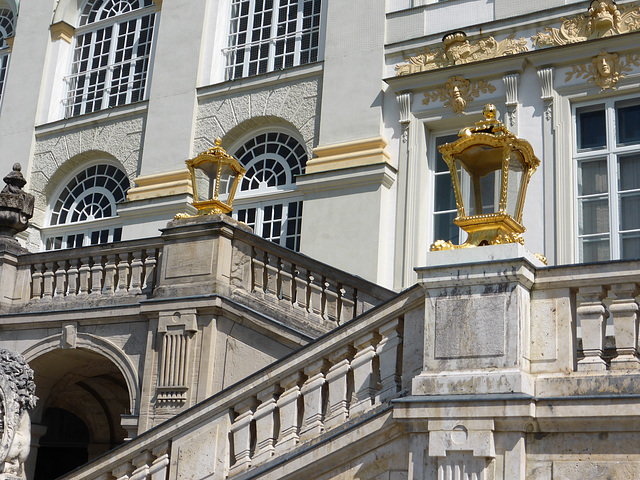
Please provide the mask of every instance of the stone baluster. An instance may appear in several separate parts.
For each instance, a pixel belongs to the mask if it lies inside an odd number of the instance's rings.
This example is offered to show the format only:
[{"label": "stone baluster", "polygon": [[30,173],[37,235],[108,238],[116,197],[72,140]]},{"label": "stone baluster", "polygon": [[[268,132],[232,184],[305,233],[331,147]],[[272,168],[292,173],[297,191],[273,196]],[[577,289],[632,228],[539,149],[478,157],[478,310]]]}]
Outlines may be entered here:
[{"label": "stone baluster", "polygon": [[112,475],[118,480],[130,480],[130,475],[132,471],[132,466],[131,462],[127,462],[118,466],[112,470]]},{"label": "stone baluster", "polygon": [[262,293],[265,291],[265,258],[264,260],[265,253],[254,248],[254,254],[252,259],[253,271],[252,278],[253,276],[253,284],[252,291]]},{"label": "stone baluster", "polygon": [[103,274],[104,268],[102,264],[102,259],[100,256],[92,257],[93,263],[91,270],[91,295],[97,295],[101,294],[102,290],[103,278]]},{"label": "stone baluster", "polygon": [[91,273],[90,264],[90,259],[87,257],[85,257],[80,260],[79,274],[78,295],[83,296],[88,295],[90,287],[90,271]]},{"label": "stone baluster", "polygon": [[308,296],[308,271],[305,269],[300,267],[296,267],[295,276],[295,304],[300,308],[307,311],[309,303]]},{"label": "stone baluster", "polygon": [[128,480],[146,480],[148,477],[150,468],[149,467],[150,462],[151,464],[153,458],[150,452],[144,452],[136,456],[132,461],[132,463],[135,468]]},{"label": "stone baluster", "polygon": [[370,332],[356,341],[354,345],[357,351],[351,363],[354,377],[354,390],[349,413],[352,416],[361,412],[365,411],[371,407],[377,385],[377,373],[375,367],[376,351],[375,347],[379,340],[379,335],[374,332]]},{"label": "stone baluster", "polygon": [[66,266],[64,261],[60,261],[58,264],[58,267],[55,271],[55,297],[62,299],[65,297],[67,290],[67,284],[66,280],[67,272],[65,266]]},{"label": "stone baluster", "polygon": [[281,263],[280,273],[281,295],[283,300],[292,305],[294,298],[295,294],[293,289],[294,287],[293,276],[292,272],[293,268],[292,264],[288,262],[283,260]]},{"label": "stone baluster", "polygon": [[81,262],[79,258],[70,260],[69,267],[67,274],[68,285],[67,290],[67,296],[72,297],[76,297],[78,289],[79,269]]},{"label": "stone baluster", "polygon": [[110,254],[106,256],[106,262],[104,266],[104,283],[102,291],[103,295],[113,295],[115,291],[116,276],[117,272],[116,259],[116,254]]},{"label": "stone baluster", "polygon": [[638,353],[638,312],[639,308],[635,298],[639,292],[637,283],[625,283],[611,285],[611,291],[615,296],[609,308],[613,320],[615,335],[616,357],[611,360],[611,369],[636,369],[640,367],[640,359]]},{"label": "stone baluster", "polygon": [[115,292],[116,295],[124,295],[128,293],[129,281],[129,273],[130,269],[129,260],[129,254],[125,253],[119,254],[119,261],[117,265],[117,284]]},{"label": "stone baluster", "polygon": [[154,248],[146,251],[146,257],[144,263],[144,281],[142,287],[143,293],[148,293],[152,292],[155,285],[155,281],[157,258],[157,254]]},{"label": "stone baluster", "polygon": [[297,372],[281,382],[281,385],[284,391],[280,396],[277,403],[279,409],[280,425],[280,437],[276,445],[276,452],[279,453],[293,448],[299,442],[299,405],[298,400],[300,396],[300,384],[304,378],[301,372]]},{"label": "stone baluster", "polygon": [[304,368],[304,374],[308,377],[301,388],[301,392],[303,399],[304,409],[302,425],[300,431],[300,440],[303,441],[313,438],[321,434],[324,429],[323,420],[324,408],[322,390],[325,380],[324,372],[326,372],[329,363],[324,359],[320,359],[311,363]]},{"label": "stone baluster", "polygon": [[322,277],[317,274],[310,274],[309,278],[310,298],[309,312],[321,316],[323,312],[323,307],[322,303],[323,297],[323,292]]},{"label": "stone baluster", "polygon": [[339,299],[337,283],[331,280],[327,280],[325,284],[325,296],[326,300],[325,313],[325,319],[337,323],[339,318]]},{"label": "stone baluster", "polygon": [[152,453],[155,457],[155,459],[149,469],[150,480],[165,480],[167,477],[167,468],[170,462],[169,455],[169,441],[153,448]]},{"label": "stone baluster", "polygon": [[47,262],[44,264],[46,269],[43,274],[43,282],[44,286],[43,293],[43,299],[50,299],[54,296],[55,270],[55,262]]},{"label": "stone baluster", "polygon": [[584,358],[578,361],[578,371],[606,370],[607,366],[603,356],[606,322],[607,317],[605,308],[602,301],[606,296],[606,292],[603,286],[585,286],[579,288],[578,295],[583,298],[579,303],[577,309],[577,315],[580,322],[582,334]]},{"label": "stone baluster", "polygon": [[144,264],[142,260],[143,256],[143,252],[139,250],[133,253],[131,264],[131,279],[129,289],[129,294],[139,294],[142,292],[143,278],[143,270]]},{"label": "stone baluster", "polygon": [[43,292],[43,271],[45,268],[44,264],[40,263],[33,264],[33,270],[31,279],[32,283],[32,298],[41,299]]},{"label": "stone baluster", "polygon": [[355,317],[355,309],[354,311],[356,293],[354,288],[344,285],[343,284],[340,290],[341,294],[340,302],[339,323],[342,323],[350,320]]},{"label": "stone baluster", "polygon": [[253,413],[256,407],[256,401],[254,397],[249,397],[238,404],[234,409],[237,414],[235,420],[231,426],[231,431],[233,438],[234,445],[235,461],[230,470],[229,474],[232,475],[245,470],[251,466],[251,422],[253,419]]},{"label": "stone baluster", "polygon": [[277,402],[276,398],[281,392],[279,385],[272,385],[258,393],[257,397],[260,404],[253,415],[256,423],[256,451],[252,459],[252,463],[256,464],[267,460],[274,455],[277,432],[276,415]]},{"label": "stone baluster", "polygon": [[376,349],[376,354],[379,360],[380,380],[380,390],[376,396],[376,403],[380,403],[394,398],[400,390],[401,384],[402,339],[402,332],[403,322],[401,318],[390,321],[378,330],[382,338]]},{"label": "stone baluster", "polygon": [[326,429],[339,425],[346,421],[349,415],[349,401],[350,397],[349,384],[350,359],[353,358],[354,350],[351,346],[344,346],[330,354],[328,358],[331,366],[325,376],[328,387],[328,401],[326,417],[324,424]]},{"label": "stone baluster", "polygon": [[273,295],[279,298],[278,279],[278,275],[279,259],[275,255],[267,254],[266,257],[266,286],[265,293]]}]

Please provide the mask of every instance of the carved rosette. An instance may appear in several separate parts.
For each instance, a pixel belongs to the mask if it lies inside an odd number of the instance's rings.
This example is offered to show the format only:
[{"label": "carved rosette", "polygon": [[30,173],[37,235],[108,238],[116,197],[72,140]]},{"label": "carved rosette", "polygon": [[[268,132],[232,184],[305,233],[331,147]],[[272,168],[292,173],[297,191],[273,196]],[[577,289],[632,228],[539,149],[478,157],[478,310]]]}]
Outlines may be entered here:
[{"label": "carved rosette", "polygon": [[471,82],[462,76],[458,75],[449,78],[444,87],[424,94],[423,104],[428,105],[432,102],[439,101],[444,102],[445,108],[451,108],[455,114],[464,114],[467,104],[479,97],[482,93],[486,94],[495,92],[496,88],[491,84],[484,81]]},{"label": "carved rosette", "polygon": [[405,63],[396,65],[396,75],[400,76],[474,62],[520,53],[528,50],[527,42],[525,38],[516,39],[514,34],[498,42],[491,36],[479,39],[472,42],[468,41],[464,32],[456,32],[446,35],[443,39],[443,47],[432,49],[427,47],[419,54],[406,58]]},{"label": "carved rosette", "polygon": [[564,45],[581,42],[592,39],[617,35],[632,32],[640,29],[640,6],[618,6],[611,0],[597,0],[592,3],[587,13],[570,18],[563,18],[560,28],[546,27],[541,32],[537,32],[532,38],[533,44],[539,48]]}]

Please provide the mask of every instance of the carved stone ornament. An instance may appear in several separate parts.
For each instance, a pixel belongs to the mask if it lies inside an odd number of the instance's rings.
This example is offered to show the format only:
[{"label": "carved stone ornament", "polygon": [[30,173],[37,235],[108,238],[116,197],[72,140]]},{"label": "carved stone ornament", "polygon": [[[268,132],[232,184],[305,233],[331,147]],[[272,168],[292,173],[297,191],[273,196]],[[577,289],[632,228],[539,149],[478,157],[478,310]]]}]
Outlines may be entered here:
[{"label": "carved stone ornament", "polygon": [[23,191],[23,188],[27,183],[22,174],[20,163],[15,163],[13,167],[12,171],[3,178],[6,185],[0,193],[0,237],[11,237],[27,228],[28,224],[28,220],[32,217],[34,206],[34,196]]},{"label": "carved stone ornament", "polygon": [[33,380],[33,371],[26,362],[23,356],[5,349],[0,349],[0,480],[25,480],[24,464],[28,456],[31,442],[30,433],[30,420],[28,412],[34,408],[38,399],[35,395],[35,384]]},{"label": "carved stone ornament", "polygon": [[405,75],[479,61],[528,51],[526,38],[520,38],[516,40],[514,34],[500,41],[496,41],[493,37],[489,36],[472,42],[468,41],[464,32],[459,31],[445,35],[443,39],[443,47],[432,49],[425,47],[424,51],[415,56],[409,57],[404,60],[408,63],[396,65],[396,76]]},{"label": "carved stone ornament", "polygon": [[624,73],[629,73],[633,70],[632,66],[640,67],[640,55],[628,54],[621,58],[615,53],[611,53],[603,51],[598,55],[593,58],[591,64],[585,64],[574,66],[571,71],[566,72],[566,83],[574,78],[584,78],[600,87],[602,91],[609,89],[615,89],[620,79],[624,78]]},{"label": "carved stone ornament", "polygon": [[612,0],[594,0],[586,13],[568,19],[564,17],[560,28],[550,27],[545,27],[542,32],[538,32],[532,38],[534,46],[541,47],[557,46],[586,41],[590,39],[612,36],[635,31],[640,29],[640,6],[633,6],[629,7],[623,6],[618,7]]},{"label": "carved stone ornament", "polygon": [[461,76],[457,75],[449,78],[444,87],[424,94],[423,104],[428,105],[430,102],[439,100],[443,102],[445,107],[451,107],[455,114],[463,114],[467,104],[475,98],[479,97],[481,93],[493,93],[496,89],[493,85],[484,81],[473,82],[473,83]]}]

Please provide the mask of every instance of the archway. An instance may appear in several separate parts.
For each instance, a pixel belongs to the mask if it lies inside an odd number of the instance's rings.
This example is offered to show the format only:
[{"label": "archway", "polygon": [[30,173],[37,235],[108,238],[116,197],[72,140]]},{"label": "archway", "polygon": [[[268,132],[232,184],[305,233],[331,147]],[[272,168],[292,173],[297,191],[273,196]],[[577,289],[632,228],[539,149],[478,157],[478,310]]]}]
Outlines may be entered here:
[{"label": "archway", "polygon": [[44,425],[47,430],[41,441],[35,457],[35,480],[46,480],[55,478],[123,443],[128,433],[121,427],[121,415],[129,413],[130,400],[125,378],[114,363],[102,355],[83,349],[56,349],[31,360],[30,365],[35,373],[36,393],[40,398],[37,409],[33,412],[32,419],[34,423]]}]

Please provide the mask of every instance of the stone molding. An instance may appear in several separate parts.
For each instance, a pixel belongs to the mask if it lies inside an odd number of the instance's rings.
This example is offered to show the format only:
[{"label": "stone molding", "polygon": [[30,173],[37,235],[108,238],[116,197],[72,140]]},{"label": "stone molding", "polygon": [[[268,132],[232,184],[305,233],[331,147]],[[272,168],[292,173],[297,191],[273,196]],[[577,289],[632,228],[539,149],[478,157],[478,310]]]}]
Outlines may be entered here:
[{"label": "stone molding", "polygon": [[323,172],[333,170],[385,163],[390,163],[391,155],[386,149],[388,142],[385,138],[380,136],[366,139],[361,139],[323,146],[319,146],[314,149],[315,158],[309,160],[306,169],[307,174]]},{"label": "stone molding", "polygon": [[55,23],[50,26],[50,33],[52,41],[62,40],[70,44],[74,37],[76,28],[64,21],[60,21]]},{"label": "stone molding", "polygon": [[141,176],[134,179],[136,186],[127,190],[127,201],[133,201],[177,195],[187,194],[192,195],[192,188],[190,175],[187,169]]}]

